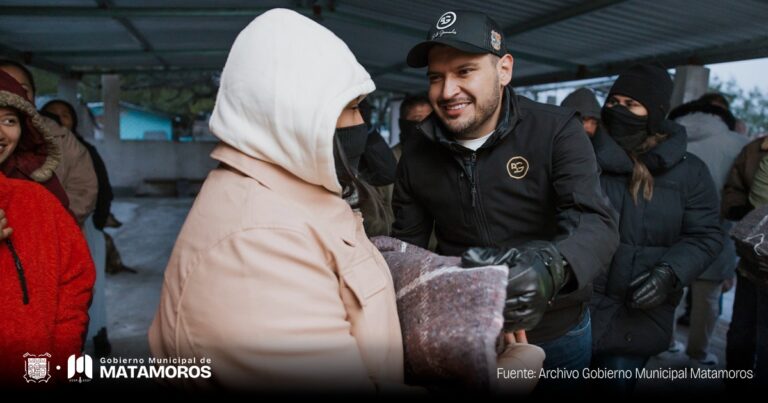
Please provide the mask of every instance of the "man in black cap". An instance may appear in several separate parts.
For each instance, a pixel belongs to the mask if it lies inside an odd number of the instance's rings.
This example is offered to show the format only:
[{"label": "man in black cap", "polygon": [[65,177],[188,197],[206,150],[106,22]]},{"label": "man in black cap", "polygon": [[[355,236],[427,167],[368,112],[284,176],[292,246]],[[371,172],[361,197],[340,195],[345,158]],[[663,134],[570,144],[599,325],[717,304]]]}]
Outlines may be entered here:
[{"label": "man in black cap", "polygon": [[393,236],[425,248],[432,230],[436,231],[439,253],[446,255],[463,255],[463,265],[507,264],[510,268],[505,314],[505,331],[529,329],[529,340],[546,349],[546,368],[580,369],[589,366],[591,346],[590,320],[587,308],[593,279],[606,268],[618,243],[616,216],[601,190],[593,148],[572,110],[537,103],[515,95],[510,84],[514,59],[507,51],[502,31],[495,22],[483,14],[463,11],[450,11],[441,15],[428,34],[427,40],[415,46],[408,54],[407,63],[413,67],[428,67],[429,88],[428,97],[435,111],[417,127],[421,134],[405,144],[398,171],[393,202],[395,217]]}]

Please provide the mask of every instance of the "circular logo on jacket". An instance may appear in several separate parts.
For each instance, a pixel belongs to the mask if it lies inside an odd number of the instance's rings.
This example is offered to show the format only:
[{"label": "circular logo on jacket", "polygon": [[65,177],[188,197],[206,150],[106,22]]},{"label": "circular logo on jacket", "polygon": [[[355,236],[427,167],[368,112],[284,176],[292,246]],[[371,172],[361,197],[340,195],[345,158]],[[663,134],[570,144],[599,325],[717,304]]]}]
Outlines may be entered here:
[{"label": "circular logo on jacket", "polygon": [[525,177],[529,169],[529,165],[528,161],[524,158],[520,156],[516,156],[507,161],[507,169],[509,176],[515,179],[521,179]]},{"label": "circular logo on jacket", "polygon": [[437,25],[436,23],[436,28],[441,30],[449,27],[455,23],[456,19],[456,14],[453,12],[448,12],[444,13],[438,20]]}]

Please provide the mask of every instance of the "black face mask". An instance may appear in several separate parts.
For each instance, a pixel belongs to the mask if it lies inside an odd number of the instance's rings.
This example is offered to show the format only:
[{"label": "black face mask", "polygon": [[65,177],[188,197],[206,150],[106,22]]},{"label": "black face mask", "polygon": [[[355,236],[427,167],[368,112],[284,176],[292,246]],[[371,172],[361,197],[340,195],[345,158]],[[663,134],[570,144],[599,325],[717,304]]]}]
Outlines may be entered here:
[{"label": "black face mask", "polygon": [[[365,150],[368,134],[368,127],[364,124],[341,128],[337,128],[334,135],[338,138],[341,149],[345,157],[349,167],[356,176],[360,160]],[[343,167],[340,161],[336,158],[335,163],[337,173],[343,171]]]},{"label": "black face mask", "polygon": [[402,119],[399,119],[400,136],[400,140],[401,144],[404,144],[412,139],[418,132],[417,126],[420,122]]},{"label": "black face mask", "polygon": [[648,136],[648,121],[647,117],[641,117],[634,114],[625,107],[621,105],[616,105],[612,107],[603,107],[601,115],[609,134],[620,147],[627,151],[633,151],[643,143]]}]

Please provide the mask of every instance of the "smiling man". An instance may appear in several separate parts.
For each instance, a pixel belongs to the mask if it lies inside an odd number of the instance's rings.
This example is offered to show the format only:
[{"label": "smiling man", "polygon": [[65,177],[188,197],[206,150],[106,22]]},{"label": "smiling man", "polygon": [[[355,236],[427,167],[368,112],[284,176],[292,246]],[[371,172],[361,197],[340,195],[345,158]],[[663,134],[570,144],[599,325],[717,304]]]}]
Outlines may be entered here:
[{"label": "smiling man", "polygon": [[605,270],[618,243],[616,217],[600,187],[597,166],[593,149],[576,116],[567,109],[537,103],[515,95],[510,85],[513,73],[513,57],[507,51],[502,31],[495,22],[483,14],[463,11],[450,11],[443,14],[429,32],[426,40],[411,49],[406,62],[412,67],[428,67],[429,99],[435,111],[417,127],[422,135],[405,145],[399,167],[393,202],[395,216],[394,237],[425,248],[434,227],[438,241],[438,252],[445,255],[464,255],[464,265],[503,263],[511,267],[504,318],[506,330],[531,329],[528,340],[546,349],[545,367],[579,369],[589,366],[591,346],[590,319],[586,309],[593,279]]}]

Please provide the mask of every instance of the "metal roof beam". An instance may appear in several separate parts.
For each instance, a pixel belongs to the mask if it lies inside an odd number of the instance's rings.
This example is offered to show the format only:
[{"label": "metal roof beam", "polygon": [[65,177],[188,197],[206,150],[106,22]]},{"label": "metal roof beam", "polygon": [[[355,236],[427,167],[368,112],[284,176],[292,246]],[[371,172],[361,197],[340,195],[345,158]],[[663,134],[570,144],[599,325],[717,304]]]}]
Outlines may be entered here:
[{"label": "metal roof beam", "polygon": [[64,75],[71,75],[72,71],[65,66],[51,61],[30,52],[22,52],[4,45],[0,44],[0,56],[11,59],[23,62],[24,64],[39,68]]},{"label": "metal roof beam", "polygon": [[[91,57],[106,57],[110,58],[117,57],[133,57],[146,55],[148,52],[144,50],[126,49],[128,50],[54,50],[33,52],[37,55],[48,57],[62,57],[73,58],[82,57],[86,58]],[[190,55],[208,56],[221,55],[227,55],[230,49],[153,49],[150,51],[154,54],[165,56]]]},{"label": "metal roof beam", "polygon": [[[136,41],[140,44],[143,51],[153,55],[165,68],[169,66],[168,62],[158,55],[153,52],[153,47],[149,41],[144,36],[127,17],[113,17],[116,21],[122,25]],[[108,10],[116,8],[115,7],[111,0],[95,0],[100,9]]]},{"label": "metal roof beam", "polygon": [[573,18],[619,4],[627,0],[591,0],[585,1],[575,6],[570,7],[520,23],[513,24],[503,29],[505,36],[510,37],[560,22],[568,19]]},{"label": "metal roof beam", "polygon": [[527,77],[517,80],[513,77],[513,86],[524,86],[584,79],[614,75],[618,75],[633,65],[639,63],[659,63],[669,68],[688,64],[701,65],[768,57],[768,36],[761,38],[742,42],[662,55],[621,61],[590,66],[575,71],[567,70]]},{"label": "metal roof beam", "polygon": [[92,67],[90,66],[73,66],[72,71],[82,75],[97,74],[132,74],[136,73],[145,74],[160,74],[178,72],[192,72],[201,71],[199,72],[209,71],[214,72],[221,71],[221,66],[213,66],[171,67],[164,67],[153,65],[148,66],[137,66],[125,68]]},{"label": "metal roof beam", "polygon": [[220,8],[216,7],[201,8],[171,7],[116,7],[112,8],[70,7],[28,6],[0,6],[0,15],[21,16],[44,16],[98,18],[109,18],[162,17],[252,17],[272,9],[267,7]]}]

